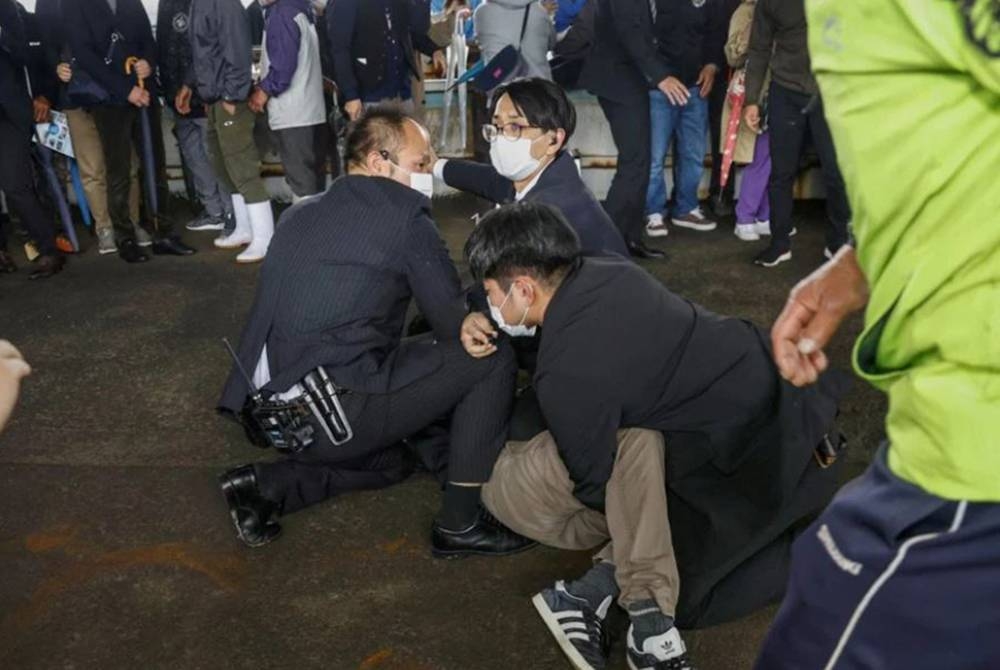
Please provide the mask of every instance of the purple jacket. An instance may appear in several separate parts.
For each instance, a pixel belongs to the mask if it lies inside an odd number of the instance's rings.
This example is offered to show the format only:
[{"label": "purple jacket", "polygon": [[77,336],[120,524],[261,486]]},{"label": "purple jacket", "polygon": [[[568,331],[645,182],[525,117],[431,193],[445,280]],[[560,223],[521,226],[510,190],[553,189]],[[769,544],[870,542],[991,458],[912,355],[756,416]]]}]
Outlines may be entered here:
[{"label": "purple jacket", "polygon": [[268,73],[259,85],[271,97],[279,96],[289,88],[297,69],[301,37],[301,31],[295,21],[297,14],[305,14],[311,22],[315,21],[310,0],[277,0],[265,9],[265,25],[267,56],[269,61]]}]

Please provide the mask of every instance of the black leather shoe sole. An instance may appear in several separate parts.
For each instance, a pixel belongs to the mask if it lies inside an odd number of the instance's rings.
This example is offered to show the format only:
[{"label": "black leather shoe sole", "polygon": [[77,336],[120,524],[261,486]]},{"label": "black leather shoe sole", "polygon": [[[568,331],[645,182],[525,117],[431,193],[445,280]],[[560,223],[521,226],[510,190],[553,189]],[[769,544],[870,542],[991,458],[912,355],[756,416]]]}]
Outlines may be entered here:
[{"label": "black leather shoe sole", "polygon": [[157,240],[152,245],[152,254],[159,255],[188,256],[196,253],[195,249],[177,241],[169,240]]},{"label": "black leather shoe sole", "polygon": [[436,558],[451,560],[459,559],[471,556],[487,556],[498,557],[514,555],[531,549],[537,546],[537,542],[530,543],[507,551],[488,551],[477,549],[463,549],[445,550],[436,548],[432,548],[432,555]]},{"label": "black leather shoe sole", "polygon": [[[274,522],[263,524],[261,533],[249,533],[244,526],[240,515],[241,511],[248,515],[257,515],[254,511],[241,506],[238,492],[232,481],[224,474],[219,477],[220,487],[228,508],[238,539],[249,547],[254,548],[263,546],[275,540],[281,534],[281,526]],[[256,523],[260,523],[259,518]]]}]

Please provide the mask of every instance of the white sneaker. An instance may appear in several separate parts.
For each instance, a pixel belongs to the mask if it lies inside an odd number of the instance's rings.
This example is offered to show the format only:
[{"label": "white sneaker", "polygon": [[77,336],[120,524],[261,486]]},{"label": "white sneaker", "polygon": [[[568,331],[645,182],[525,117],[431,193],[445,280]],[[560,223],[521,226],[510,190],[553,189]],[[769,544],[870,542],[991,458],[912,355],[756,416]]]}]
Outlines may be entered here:
[{"label": "white sneaker", "polygon": [[235,228],[229,235],[223,234],[214,240],[214,246],[223,249],[234,249],[250,244],[253,238],[248,210],[245,200],[241,195],[236,194],[232,196],[234,216],[236,224]]},{"label": "white sneaker", "polygon": [[637,644],[634,634],[634,627],[630,626],[627,635],[627,659],[630,670],[652,670],[663,667],[679,670],[694,669],[693,661],[687,653],[686,647],[676,627],[662,634],[645,638],[641,648]]},{"label": "white sneaker", "polygon": [[258,203],[247,205],[252,233],[252,240],[245,250],[237,256],[236,261],[241,264],[259,262],[264,259],[274,232],[274,220],[270,200]]},{"label": "white sneaker", "polygon": [[757,230],[756,224],[736,224],[734,231],[736,237],[743,241],[757,241],[760,239],[760,235]]},{"label": "white sneaker", "polygon": [[769,219],[764,221],[757,221],[754,225],[757,234],[761,236],[771,236],[771,228]]},{"label": "white sneaker", "polygon": [[704,232],[715,230],[717,226],[716,222],[709,219],[704,215],[700,207],[698,207],[686,214],[678,217],[676,216],[671,219],[672,223],[677,226],[697,231]]},{"label": "white sneaker", "polygon": [[663,221],[662,214],[652,214],[647,216],[646,230],[646,234],[651,237],[666,237],[669,232]]}]

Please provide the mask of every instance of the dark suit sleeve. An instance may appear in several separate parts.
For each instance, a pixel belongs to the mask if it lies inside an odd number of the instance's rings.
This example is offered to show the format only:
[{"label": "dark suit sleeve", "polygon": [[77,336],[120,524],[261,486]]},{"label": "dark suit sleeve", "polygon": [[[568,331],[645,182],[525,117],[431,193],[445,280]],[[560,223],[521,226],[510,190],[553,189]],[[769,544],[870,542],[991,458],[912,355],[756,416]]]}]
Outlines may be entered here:
[{"label": "dark suit sleeve", "polygon": [[[587,507],[603,512],[605,503],[605,487],[611,475],[617,448],[617,433],[621,417],[620,405],[608,398],[609,387],[589,374],[581,375],[569,369],[551,373],[540,374],[535,381],[538,397],[546,423],[556,442],[559,454],[574,484],[574,496]],[[567,369],[577,367],[566,362]]]},{"label": "dark suit sleeve", "polygon": [[351,53],[359,0],[334,0],[326,13],[326,22],[331,59],[334,69],[334,77],[338,90],[341,104],[354,100],[360,99],[360,87],[354,69]]},{"label": "dark suit sleeve", "polygon": [[409,0],[408,8],[411,37],[414,48],[428,56],[441,49],[428,35],[431,26],[430,17],[430,5],[429,0]]},{"label": "dark suit sleeve", "polygon": [[140,56],[147,61],[155,72],[158,61],[157,45],[153,33],[152,27],[145,9],[139,6],[139,21],[140,25],[139,44]]},{"label": "dark suit sleeve", "polygon": [[464,160],[449,160],[444,165],[443,174],[444,180],[447,185],[462,191],[473,194],[496,203],[504,203],[509,202],[514,198],[515,192],[513,182],[502,176],[490,165]]},{"label": "dark suit sleeve", "polygon": [[426,317],[439,341],[458,340],[462,323],[466,314],[464,296],[457,271],[450,257],[446,246],[426,209],[422,208],[416,214],[410,225],[408,239],[405,246],[407,279],[421,313]]},{"label": "dark suit sleeve", "polygon": [[642,73],[651,87],[655,86],[669,75],[670,70],[657,50],[653,37],[652,20],[648,0],[611,0],[612,18],[619,41],[631,59]]},{"label": "dark suit sleeve", "polygon": [[745,101],[747,105],[758,104],[761,97],[763,84],[770,62],[773,47],[774,33],[774,25],[772,17],[771,3],[767,0],[760,0],[755,9],[747,60],[746,81],[746,96]]},{"label": "dark suit sleeve", "polygon": [[25,28],[17,6],[12,0],[0,0],[0,50],[4,51],[13,61],[17,65],[22,66],[26,64],[27,58],[27,44]]}]

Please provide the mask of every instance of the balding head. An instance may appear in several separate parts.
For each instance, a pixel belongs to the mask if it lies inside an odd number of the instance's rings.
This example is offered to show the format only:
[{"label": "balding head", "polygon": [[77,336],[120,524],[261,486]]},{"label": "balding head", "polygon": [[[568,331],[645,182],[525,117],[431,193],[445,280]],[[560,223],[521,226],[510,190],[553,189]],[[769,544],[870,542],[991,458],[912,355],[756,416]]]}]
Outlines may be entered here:
[{"label": "balding head", "polygon": [[372,107],[357,121],[353,124],[348,134],[345,152],[349,174],[386,177],[405,185],[410,185],[409,173],[427,173],[431,172],[433,158],[428,131],[412,117],[394,106]]}]

